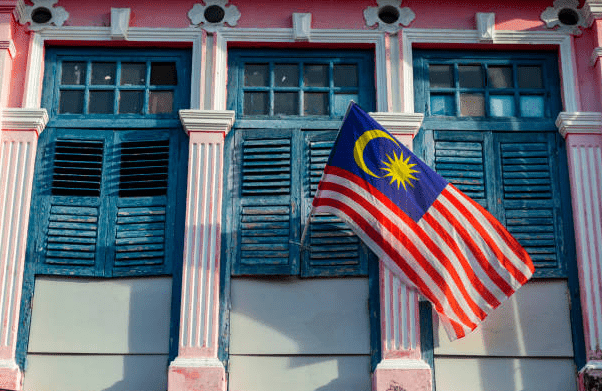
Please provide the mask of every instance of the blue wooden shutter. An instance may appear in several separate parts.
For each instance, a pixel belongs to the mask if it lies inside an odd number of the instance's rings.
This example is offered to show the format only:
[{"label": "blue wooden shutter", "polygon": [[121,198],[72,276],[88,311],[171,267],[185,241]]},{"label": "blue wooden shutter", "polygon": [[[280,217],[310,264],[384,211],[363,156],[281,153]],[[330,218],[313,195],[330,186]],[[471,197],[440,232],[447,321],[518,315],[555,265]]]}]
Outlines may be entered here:
[{"label": "blue wooden shutter", "polygon": [[[305,277],[324,276],[367,275],[368,250],[344,221],[334,215],[326,214],[316,214],[310,217],[310,225],[304,245],[307,249],[303,253],[301,275]],[[303,199],[304,207],[302,223],[306,222],[313,198],[336,137],[336,132],[320,131],[305,131],[303,143],[305,160]]]},{"label": "blue wooden shutter", "polygon": [[299,266],[299,247],[291,244],[299,240],[299,203],[296,194],[299,170],[294,168],[299,166],[298,153],[295,149],[291,131],[280,131],[275,136],[273,131],[249,130],[237,129],[232,167],[237,168],[238,172],[233,172],[236,180],[232,193],[232,214],[234,221],[234,244],[232,248],[237,252],[233,256],[233,274],[239,275],[252,274],[297,274]]}]

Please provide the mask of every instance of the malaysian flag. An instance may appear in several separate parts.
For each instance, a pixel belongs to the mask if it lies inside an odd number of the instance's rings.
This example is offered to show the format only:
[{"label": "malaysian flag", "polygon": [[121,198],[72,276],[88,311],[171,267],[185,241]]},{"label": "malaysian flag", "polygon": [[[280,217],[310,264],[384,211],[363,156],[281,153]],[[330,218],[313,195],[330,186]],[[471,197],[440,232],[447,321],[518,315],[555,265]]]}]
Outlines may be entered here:
[{"label": "malaysian flag", "polygon": [[312,213],[330,213],[341,217],[390,269],[398,273],[407,284],[414,287],[432,303],[451,339],[461,338],[476,327],[489,313],[511,295],[531,277],[534,267],[526,251],[492,215],[436,173],[356,105],[352,102],[339,132],[314,199]]}]

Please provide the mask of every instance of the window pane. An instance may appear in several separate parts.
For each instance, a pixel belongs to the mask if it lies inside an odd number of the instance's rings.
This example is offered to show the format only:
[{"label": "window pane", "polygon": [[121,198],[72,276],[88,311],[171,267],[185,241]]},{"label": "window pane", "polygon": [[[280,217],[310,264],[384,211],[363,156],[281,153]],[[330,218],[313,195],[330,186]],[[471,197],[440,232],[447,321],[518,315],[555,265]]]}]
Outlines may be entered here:
[{"label": "window pane", "polygon": [[244,86],[269,86],[268,64],[246,64],[244,71]]},{"label": "window pane", "polygon": [[269,115],[268,98],[269,98],[268,93],[262,92],[244,92],[244,115]]},{"label": "window pane", "polygon": [[464,93],[460,95],[461,115],[464,116],[485,116],[485,100],[483,94]]},{"label": "window pane", "polygon": [[298,94],[295,92],[290,93],[274,93],[274,115],[298,115]]},{"label": "window pane", "polygon": [[89,96],[89,107],[88,112],[91,114],[109,114],[113,113],[114,97],[114,91],[90,91]]},{"label": "window pane", "polygon": [[455,116],[455,98],[451,95],[431,95],[430,99],[431,107],[430,106],[431,115],[436,115]]},{"label": "window pane", "polygon": [[429,72],[430,88],[450,88],[454,86],[453,81],[452,67],[449,65],[429,65]]},{"label": "window pane", "polygon": [[480,65],[458,65],[459,86],[462,88],[483,88],[483,74],[482,69]]},{"label": "window pane", "polygon": [[357,66],[350,64],[339,64],[334,66],[333,72],[334,86],[337,87],[357,87],[358,83]]},{"label": "window pane", "polygon": [[299,87],[299,73],[297,64],[275,64],[274,68],[275,86],[280,87]]},{"label": "window pane", "polygon": [[488,86],[491,88],[513,88],[512,71],[512,66],[488,66]]},{"label": "window pane", "polygon": [[86,62],[62,62],[62,69],[61,84],[66,85],[81,85],[85,84],[86,80]]},{"label": "window pane", "polygon": [[59,113],[67,113],[74,114],[83,113],[84,95],[84,91],[61,91],[60,94]]},{"label": "window pane", "polygon": [[350,101],[352,100],[358,103],[359,99],[358,94],[334,94],[334,111],[333,116],[345,116]]},{"label": "window pane", "polygon": [[542,71],[541,66],[518,66],[518,84],[519,88],[543,88]]},{"label": "window pane", "polygon": [[151,66],[150,85],[177,85],[177,73],[175,63],[171,62],[151,62]]},{"label": "window pane", "polygon": [[544,117],[544,96],[520,96],[520,109],[522,117]]},{"label": "window pane", "polygon": [[515,116],[515,101],[513,96],[496,96],[490,95],[490,115],[494,117],[506,117]]},{"label": "window pane", "polygon": [[145,85],[146,77],[146,63],[122,63],[121,68],[121,78],[120,85]]},{"label": "window pane", "polygon": [[306,64],[304,68],[304,85],[308,87],[325,87],[329,86],[328,79],[328,67],[325,65],[310,64]]},{"label": "window pane", "polygon": [[119,113],[125,113],[142,114],[143,105],[143,101],[144,91],[120,91]]},{"label": "window pane", "polygon": [[328,115],[329,110],[328,105],[328,93],[306,93],[304,96],[304,115]]},{"label": "window pane", "polygon": [[173,109],[173,91],[150,91],[149,96],[149,114],[155,114],[172,113]]},{"label": "window pane", "polygon": [[103,63],[93,62],[91,65],[91,85],[111,85],[115,84],[116,67],[116,63]]}]

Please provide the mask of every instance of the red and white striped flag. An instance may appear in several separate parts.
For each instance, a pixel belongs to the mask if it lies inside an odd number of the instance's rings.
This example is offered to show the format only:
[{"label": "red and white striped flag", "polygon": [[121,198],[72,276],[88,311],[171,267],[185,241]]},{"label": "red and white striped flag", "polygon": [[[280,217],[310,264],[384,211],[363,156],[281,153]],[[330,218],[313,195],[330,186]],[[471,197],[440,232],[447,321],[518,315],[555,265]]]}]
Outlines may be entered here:
[{"label": "red and white striped flag", "polygon": [[397,271],[405,282],[413,286],[432,303],[451,339],[461,338],[476,327],[490,312],[510,296],[532,276],[534,267],[528,254],[503,226],[487,211],[437,174],[357,106],[352,103],[338,135],[313,202],[313,213],[331,213],[344,219],[354,231],[393,271]]}]

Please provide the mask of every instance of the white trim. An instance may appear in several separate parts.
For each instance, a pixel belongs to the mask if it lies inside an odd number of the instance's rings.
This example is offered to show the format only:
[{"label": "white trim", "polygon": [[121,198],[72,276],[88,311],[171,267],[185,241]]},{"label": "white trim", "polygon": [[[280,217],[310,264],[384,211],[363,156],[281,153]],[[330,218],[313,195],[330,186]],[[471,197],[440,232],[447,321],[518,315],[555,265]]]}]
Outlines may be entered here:
[{"label": "white trim", "polygon": [[16,370],[20,370],[14,359],[3,359],[1,360],[0,361],[0,369],[7,369]]},{"label": "white trim", "polygon": [[[522,31],[496,30],[492,44],[539,45],[558,45],[560,50],[560,57],[563,100],[565,105],[564,110],[568,112],[577,112],[579,105],[578,96],[575,84],[575,66],[574,51],[570,35],[560,33],[552,31]],[[416,43],[428,43],[447,44],[456,43],[477,44],[481,42],[477,30],[426,29],[407,28],[403,30],[402,36],[403,42],[403,54],[404,68],[403,72],[404,82],[404,112],[414,113],[413,61],[412,52],[412,45]]]},{"label": "white trim", "polygon": [[[245,28],[230,29],[224,28],[216,31],[216,52],[214,75],[214,94],[213,109],[222,110],[226,108],[226,86],[227,46],[229,42],[278,42],[295,43],[293,28],[269,29]],[[377,111],[387,112],[386,64],[385,49],[385,32],[370,30],[312,29],[310,42],[315,43],[366,43],[375,45],[375,51],[377,102]]]},{"label": "white trim", "polygon": [[2,110],[2,129],[21,130],[35,130],[38,135],[44,130],[49,118],[46,109],[36,109],[14,108],[6,108]]},{"label": "white trim", "polygon": [[381,112],[370,112],[369,115],[387,130],[392,133],[399,134],[406,134],[414,137],[418,132],[424,118],[424,114],[420,113],[403,113]]},{"label": "white trim", "polygon": [[417,359],[384,359],[377,364],[376,371],[381,370],[405,370],[403,369],[412,370],[431,370],[431,368],[425,361]]},{"label": "white trim", "polygon": [[[40,108],[41,90],[40,85],[42,76],[44,61],[43,57],[45,41],[112,41],[111,32],[111,27],[88,27],[67,26],[63,27],[49,27],[34,34],[30,44],[26,76],[23,106],[30,108]],[[193,71],[191,75],[191,109],[200,108],[200,98],[201,72],[195,72],[200,69],[200,62],[205,60],[200,58],[202,39],[202,30],[193,27],[183,28],[160,28],[132,27],[128,30],[128,42],[192,42],[193,64]]]},{"label": "white trim", "polygon": [[179,110],[179,116],[183,127],[188,135],[191,131],[218,131],[227,134],[231,128],[234,122],[235,112],[227,110]]},{"label": "white trim", "polygon": [[593,49],[592,54],[590,60],[590,64],[591,66],[595,66],[596,63],[601,56],[602,58],[602,47],[597,47]]},{"label": "white trim", "polygon": [[555,122],[555,123],[563,137],[566,138],[567,134],[602,134],[602,113],[596,112],[560,112]]},{"label": "white trim", "polygon": [[191,368],[224,368],[223,363],[218,359],[214,357],[206,357],[190,358],[182,357],[178,356],[171,362],[170,367]]},{"label": "white trim", "polygon": [[598,360],[590,360],[592,361],[588,361],[586,364],[579,372],[583,372],[591,370],[602,370],[602,361]]},{"label": "white trim", "polygon": [[587,0],[582,8],[582,13],[586,21],[587,26],[591,26],[595,19],[602,19],[602,1],[598,0]]},{"label": "white trim", "polygon": [[121,40],[126,40],[128,37],[128,32],[130,20],[131,10],[130,8],[115,8],[111,7],[111,38]]},{"label": "white trim", "polygon": [[12,39],[8,39],[10,40],[4,40],[0,41],[0,49],[8,50],[8,52],[11,58],[14,58],[16,54],[16,48]]}]

